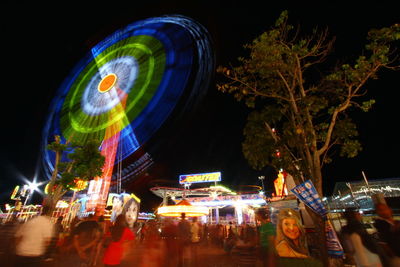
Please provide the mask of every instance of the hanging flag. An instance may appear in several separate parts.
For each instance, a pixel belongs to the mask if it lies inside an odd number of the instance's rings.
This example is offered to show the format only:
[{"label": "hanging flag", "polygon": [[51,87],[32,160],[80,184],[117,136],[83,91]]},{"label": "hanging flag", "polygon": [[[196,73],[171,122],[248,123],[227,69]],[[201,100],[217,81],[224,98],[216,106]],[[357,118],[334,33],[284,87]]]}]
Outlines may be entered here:
[{"label": "hanging flag", "polygon": [[324,206],[321,199],[318,194],[318,193],[311,180],[308,180],[303,183],[297,186],[290,190],[296,195],[297,198],[319,215],[324,216],[328,213]]},{"label": "hanging flag", "polygon": [[325,221],[325,228],[326,238],[327,244],[328,254],[335,257],[344,257],[344,252],[336,233],[326,215],[328,212],[324,206],[321,199],[318,194],[311,180],[308,180],[303,183],[295,187],[291,190],[296,196],[296,197],[315,212],[320,215],[324,217]]},{"label": "hanging flag", "polygon": [[329,219],[325,219],[325,229],[327,246],[328,254],[334,257],[343,258],[344,256],[344,251],[342,245],[341,245],[338,237],[335,230],[334,230],[332,225]]}]

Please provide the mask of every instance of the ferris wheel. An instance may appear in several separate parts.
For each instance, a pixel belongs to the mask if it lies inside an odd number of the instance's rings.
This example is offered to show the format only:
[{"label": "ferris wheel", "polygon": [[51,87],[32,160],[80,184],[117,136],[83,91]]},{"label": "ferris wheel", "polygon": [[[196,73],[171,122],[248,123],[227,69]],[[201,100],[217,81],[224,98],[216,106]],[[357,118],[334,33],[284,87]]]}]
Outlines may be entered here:
[{"label": "ferris wheel", "polygon": [[203,26],[191,18],[179,15],[168,15],[135,22],[115,32],[93,47],[72,70],[70,74],[60,86],[51,104],[43,132],[42,153],[45,172],[49,177],[54,168],[54,154],[47,150],[47,145],[53,141],[55,135],[60,135],[62,142],[73,141],[84,142],[91,139],[102,140],[101,150],[106,159],[104,177],[109,180],[117,164],[143,150],[143,146],[150,150],[152,145],[156,146],[157,140],[153,140],[156,133],[170,124],[178,125],[180,116],[195,108],[207,91],[215,68],[215,59],[209,34]]}]

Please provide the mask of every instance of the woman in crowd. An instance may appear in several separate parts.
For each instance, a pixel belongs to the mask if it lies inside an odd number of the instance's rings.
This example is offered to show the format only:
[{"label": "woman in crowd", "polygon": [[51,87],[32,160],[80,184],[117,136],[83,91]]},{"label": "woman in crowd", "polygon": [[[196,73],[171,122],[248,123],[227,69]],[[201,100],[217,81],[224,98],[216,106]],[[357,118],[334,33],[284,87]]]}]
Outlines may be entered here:
[{"label": "woman in crowd", "polygon": [[114,225],[110,227],[109,237],[110,241],[106,246],[104,253],[103,262],[105,267],[112,266],[120,266],[128,247],[131,241],[135,239],[135,235],[126,224],[125,216],[121,214],[117,216],[117,217]]},{"label": "woman in crowd", "polygon": [[362,223],[362,219],[361,214],[356,210],[351,208],[347,208],[343,214],[347,222],[346,226],[343,227],[341,231],[341,235],[344,242],[344,246],[346,254],[354,259],[356,266],[371,267],[378,267],[383,266],[379,256],[379,246],[376,240],[373,239],[368,233]]},{"label": "woman in crowd", "polygon": [[306,239],[304,231],[298,214],[295,210],[288,208],[284,209],[281,209],[279,213],[278,218],[276,233],[276,250],[277,254],[281,257],[300,258],[308,258],[309,253],[306,244]]}]

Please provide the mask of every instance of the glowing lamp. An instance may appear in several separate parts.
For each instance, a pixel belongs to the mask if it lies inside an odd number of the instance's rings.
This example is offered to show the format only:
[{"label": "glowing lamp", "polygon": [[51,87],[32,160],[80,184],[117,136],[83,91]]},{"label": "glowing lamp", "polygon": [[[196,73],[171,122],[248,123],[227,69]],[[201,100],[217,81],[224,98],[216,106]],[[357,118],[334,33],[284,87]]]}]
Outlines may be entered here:
[{"label": "glowing lamp", "polygon": [[194,206],[189,203],[186,199],[183,199],[175,205],[171,205],[163,206],[158,208],[157,213],[162,216],[169,217],[180,217],[182,213],[185,213],[186,218],[187,217],[197,217],[201,216],[208,215],[209,211],[207,207],[201,206]]},{"label": "glowing lamp", "polygon": [[55,184],[54,183],[52,190],[50,187],[50,183],[46,184],[46,185],[44,189],[45,194],[49,194],[51,192],[50,190],[54,191],[56,189],[57,185]]},{"label": "glowing lamp", "polygon": [[76,191],[80,191],[85,189],[88,185],[88,181],[77,178],[75,179],[74,180],[74,186],[70,188],[72,189],[70,190]]},{"label": "glowing lamp", "polygon": [[67,208],[69,205],[66,201],[62,200],[59,200],[56,205],[56,208]]}]

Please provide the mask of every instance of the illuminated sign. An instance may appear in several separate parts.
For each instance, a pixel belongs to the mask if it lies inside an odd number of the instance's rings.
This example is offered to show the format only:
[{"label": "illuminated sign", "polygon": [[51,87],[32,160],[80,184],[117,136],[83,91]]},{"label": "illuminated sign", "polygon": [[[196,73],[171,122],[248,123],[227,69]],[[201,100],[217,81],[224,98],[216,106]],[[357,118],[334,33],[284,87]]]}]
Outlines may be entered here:
[{"label": "illuminated sign", "polygon": [[162,216],[171,217],[180,217],[182,213],[185,213],[186,217],[195,217],[208,215],[209,211],[210,210],[206,207],[196,206],[187,206],[178,205],[174,206],[165,206],[159,207],[157,213]]},{"label": "illuminated sign", "polygon": [[100,180],[91,180],[89,183],[88,194],[99,194],[100,192],[101,187],[102,185],[102,181],[103,183],[102,179],[98,179]]},{"label": "illuminated sign", "polygon": [[288,194],[287,186],[286,184],[285,177],[285,173],[284,173],[280,171],[278,175],[277,179],[274,180],[275,194],[277,197],[281,197],[289,195]]},{"label": "illuminated sign", "polygon": [[193,206],[185,199],[183,199],[175,205],[172,205],[159,207],[157,213],[162,216],[171,217],[180,217],[183,212],[188,217],[194,217],[208,215],[209,211],[207,207]]},{"label": "illuminated sign", "polygon": [[210,182],[214,182],[221,181],[221,172],[215,172],[211,173],[193,174],[184,175],[180,175],[179,178],[179,183],[182,184],[201,183]]},{"label": "illuminated sign", "polygon": [[217,196],[216,198],[208,197],[192,197],[185,198],[194,206],[205,206],[209,207],[213,206],[240,205],[240,204],[247,205],[265,205],[267,201],[258,194],[242,194],[244,195],[226,196]]},{"label": "illuminated sign", "polygon": [[13,200],[17,199],[16,198],[16,196],[19,190],[19,186],[17,185],[14,189],[12,193],[10,198]]}]

